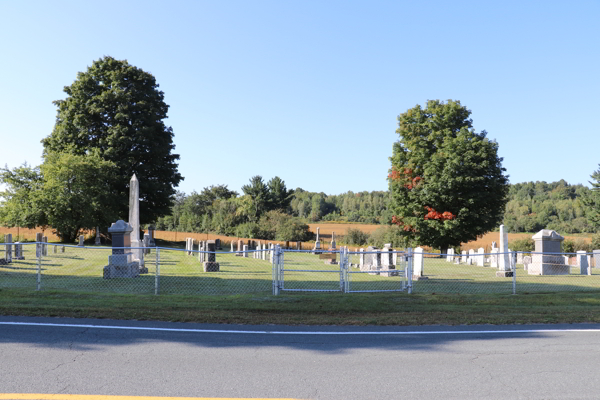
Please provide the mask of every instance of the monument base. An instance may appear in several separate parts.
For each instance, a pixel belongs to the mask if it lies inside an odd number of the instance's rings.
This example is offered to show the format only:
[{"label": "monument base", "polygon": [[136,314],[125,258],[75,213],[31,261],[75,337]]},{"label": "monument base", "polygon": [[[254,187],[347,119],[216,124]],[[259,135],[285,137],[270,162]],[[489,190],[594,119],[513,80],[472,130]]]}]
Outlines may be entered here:
[{"label": "monument base", "polygon": [[527,271],[529,275],[570,275],[570,266],[568,265],[555,264],[539,263],[532,263],[527,266]]},{"label": "monument base", "polygon": [[147,267],[143,266],[139,266],[139,274],[148,274],[149,272]]},{"label": "monument base", "polygon": [[496,277],[512,277],[513,275],[513,271],[497,271],[496,273]]},{"label": "monument base", "polygon": [[134,261],[125,265],[108,265],[104,267],[103,274],[103,279],[120,278],[133,278],[139,276],[139,263]]},{"label": "monument base", "polygon": [[413,279],[413,281],[418,280],[426,280],[429,278],[425,276],[421,276],[413,275],[412,281]]},{"label": "monument base", "polygon": [[7,265],[9,262],[6,261],[6,259],[0,259],[0,265]]},{"label": "monument base", "polygon": [[203,264],[203,268],[204,272],[219,272],[220,270],[220,266],[218,262],[204,262]]}]

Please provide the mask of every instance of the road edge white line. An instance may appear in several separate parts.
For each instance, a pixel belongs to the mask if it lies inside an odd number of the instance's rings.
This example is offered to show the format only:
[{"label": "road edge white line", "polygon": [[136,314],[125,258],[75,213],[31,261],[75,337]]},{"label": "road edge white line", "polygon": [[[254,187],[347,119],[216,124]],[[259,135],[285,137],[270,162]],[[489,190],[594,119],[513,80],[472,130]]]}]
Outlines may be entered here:
[{"label": "road edge white line", "polygon": [[97,329],[131,330],[192,333],[250,334],[289,335],[422,335],[457,334],[461,335],[466,334],[472,334],[541,333],[577,332],[579,333],[600,332],[600,329],[531,329],[483,330],[466,330],[454,331],[450,330],[440,331],[279,331],[257,330],[237,330],[215,329],[170,328],[152,327],[106,325],[78,324],[41,323],[29,322],[0,322],[0,325],[25,326],[59,327]]}]

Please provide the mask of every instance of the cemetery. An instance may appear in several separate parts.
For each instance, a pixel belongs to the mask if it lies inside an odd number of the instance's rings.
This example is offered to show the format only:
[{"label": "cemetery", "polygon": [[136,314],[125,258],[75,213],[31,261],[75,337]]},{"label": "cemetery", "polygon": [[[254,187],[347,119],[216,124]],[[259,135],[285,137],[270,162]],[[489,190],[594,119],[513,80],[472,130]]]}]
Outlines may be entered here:
[{"label": "cemetery", "polygon": [[504,225],[499,226],[498,242],[493,242],[491,252],[487,255],[484,248],[464,250],[458,255],[451,248],[446,255],[427,253],[422,246],[411,249],[394,249],[390,242],[381,249],[373,246],[352,249],[337,245],[334,231],[328,246],[320,241],[319,228],[313,250],[291,249],[288,241],[282,248],[282,256],[276,259],[279,249],[272,243],[253,239],[232,241],[224,247],[221,240],[199,240],[189,237],[185,239],[185,249],[157,247],[152,226],[141,235],[139,220],[139,182],[134,174],[130,180],[129,221],[117,220],[108,228],[112,247],[102,246],[98,233],[93,246],[85,247],[83,234],[76,245],[52,245],[42,233],[36,234],[36,243],[13,243],[12,234],[5,235],[2,247],[4,257],[0,258],[0,287],[78,291],[84,292],[221,294],[268,293],[274,290],[351,292],[401,291],[428,293],[517,293],[517,282],[521,291],[544,292],[600,289],[600,249],[591,254],[577,252],[575,266],[562,251],[563,237],[554,231],[544,229],[534,235],[535,251],[530,253],[517,253],[508,248],[508,237]]}]

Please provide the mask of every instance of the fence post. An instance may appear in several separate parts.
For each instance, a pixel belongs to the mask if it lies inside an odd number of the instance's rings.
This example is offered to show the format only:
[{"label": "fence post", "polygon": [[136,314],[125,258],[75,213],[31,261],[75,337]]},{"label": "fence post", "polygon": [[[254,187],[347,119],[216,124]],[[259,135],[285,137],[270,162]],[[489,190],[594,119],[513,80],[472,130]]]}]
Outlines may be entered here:
[{"label": "fence post", "polygon": [[155,275],[155,295],[159,295],[159,277],[160,273],[159,272],[160,258],[159,254],[160,252],[160,248],[156,247],[156,256]]},{"label": "fence post", "polygon": [[347,246],[345,246],[344,250],[345,270],[345,291],[347,294],[350,290],[349,279],[349,269],[350,265],[349,258],[349,250]]},{"label": "fence post", "polygon": [[41,246],[39,252],[38,250],[38,246],[39,246],[36,242],[37,268],[37,289],[35,290],[40,291],[41,289],[41,263],[42,255]]},{"label": "fence post", "polygon": [[345,257],[345,251],[344,247],[342,247],[339,252],[340,258],[340,264],[339,262],[340,270],[340,290],[342,293],[346,293],[347,281],[347,265]]},{"label": "fence post", "polygon": [[276,245],[274,249],[275,253],[273,259],[272,269],[273,289],[273,295],[279,295],[279,284],[280,276],[279,278],[280,273],[279,268],[280,246]]},{"label": "fence post", "polygon": [[413,273],[412,269],[413,257],[413,249],[411,248],[407,248],[406,251],[406,255],[407,261],[406,265],[407,283],[407,288],[408,294],[412,294],[412,288],[413,290],[412,284],[413,280],[412,279]]},{"label": "fence post", "polygon": [[512,274],[512,287],[513,295],[516,295],[516,273],[517,275],[516,268],[516,252],[513,251],[510,255],[511,256]]}]

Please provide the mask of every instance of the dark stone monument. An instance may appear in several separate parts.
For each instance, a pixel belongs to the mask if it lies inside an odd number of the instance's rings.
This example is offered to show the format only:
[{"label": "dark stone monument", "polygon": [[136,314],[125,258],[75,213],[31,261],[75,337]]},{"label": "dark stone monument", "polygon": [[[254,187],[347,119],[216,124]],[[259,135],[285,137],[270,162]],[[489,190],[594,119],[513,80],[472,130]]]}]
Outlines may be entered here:
[{"label": "dark stone monument", "polygon": [[127,278],[131,278],[139,276],[140,272],[139,263],[137,260],[133,260],[133,255],[128,248],[131,246],[131,233],[133,229],[130,225],[122,220],[118,220],[117,222],[112,224],[108,231],[111,235],[112,239],[112,255],[109,256],[109,265],[104,267],[103,276],[106,279],[122,277]]},{"label": "dark stone monument", "polygon": [[207,256],[208,261],[204,262],[203,265],[204,272],[218,272],[220,269],[219,263],[216,260],[216,245],[215,240],[207,240],[206,243],[206,251],[208,251]]}]

